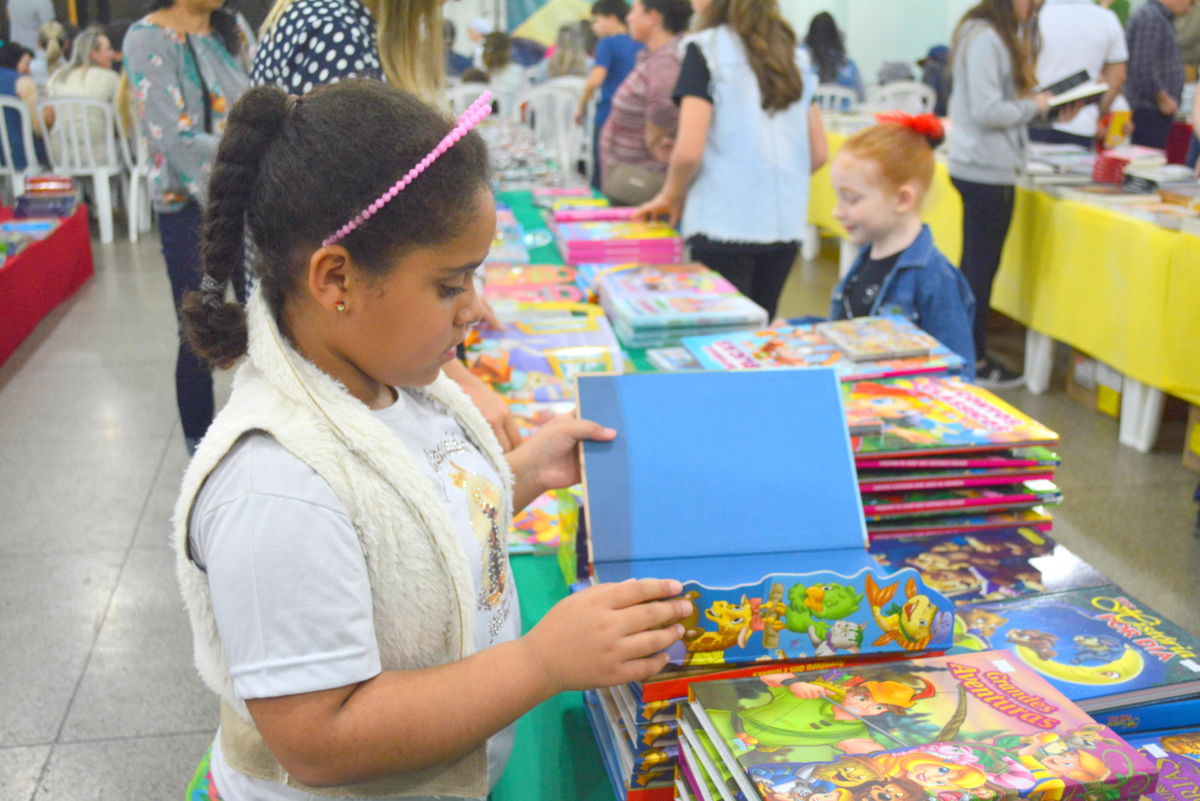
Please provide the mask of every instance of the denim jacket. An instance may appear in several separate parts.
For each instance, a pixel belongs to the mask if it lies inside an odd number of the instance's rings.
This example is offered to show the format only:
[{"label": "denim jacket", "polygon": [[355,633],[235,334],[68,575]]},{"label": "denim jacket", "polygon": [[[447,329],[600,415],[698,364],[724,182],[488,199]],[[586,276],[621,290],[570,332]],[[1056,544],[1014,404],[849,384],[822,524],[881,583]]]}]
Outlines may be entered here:
[{"label": "denim jacket", "polygon": [[[935,246],[928,225],[924,225],[914,242],[902,252],[891,272],[885,278],[870,310],[872,316],[895,314],[903,315],[965,359],[963,378],[974,381],[975,352],[972,333],[975,299],[964,277]],[[860,250],[851,269],[835,289],[831,302],[830,319],[843,319],[847,317],[843,299],[846,286],[861,268],[869,253],[870,244]]]}]

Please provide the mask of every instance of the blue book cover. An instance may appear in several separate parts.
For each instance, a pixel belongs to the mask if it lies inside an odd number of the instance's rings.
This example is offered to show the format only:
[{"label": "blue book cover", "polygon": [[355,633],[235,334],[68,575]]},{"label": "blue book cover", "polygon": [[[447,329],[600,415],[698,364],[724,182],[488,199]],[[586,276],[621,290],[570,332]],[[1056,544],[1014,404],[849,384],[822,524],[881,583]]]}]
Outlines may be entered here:
[{"label": "blue book cover", "polygon": [[1112,584],[1004,601],[964,605],[958,608],[953,652],[958,653],[1009,647],[1022,662],[1037,671],[1083,709],[1093,714],[1130,705],[1200,694],[1200,640]]},{"label": "blue book cover", "polygon": [[622,375],[581,374],[576,381],[581,416],[617,430],[615,441],[584,443],[584,485],[590,564],[598,582],[643,577],[679,578],[697,610],[683,641],[668,652],[675,667],[715,666],[777,659],[947,647],[953,618],[951,601],[927,588],[914,570],[889,571],[877,566],[866,551],[865,526],[837,379],[830,370],[740,373],[653,373]]},{"label": "blue book cover", "polygon": [[1185,698],[1123,707],[1104,712],[1092,713],[1097,721],[1123,735],[1128,734],[1153,732],[1187,726],[1200,724],[1200,695]]}]

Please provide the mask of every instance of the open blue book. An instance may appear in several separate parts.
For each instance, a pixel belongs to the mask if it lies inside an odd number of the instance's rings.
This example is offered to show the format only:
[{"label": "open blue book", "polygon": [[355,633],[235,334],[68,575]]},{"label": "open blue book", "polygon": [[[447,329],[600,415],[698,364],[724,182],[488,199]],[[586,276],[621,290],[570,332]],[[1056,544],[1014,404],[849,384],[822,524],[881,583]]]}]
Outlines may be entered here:
[{"label": "open blue book", "polygon": [[618,430],[615,441],[584,443],[584,483],[589,563],[593,580],[605,582],[644,577],[677,578],[696,607],[695,619],[684,622],[688,632],[671,656],[676,667],[720,666],[769,659],[791,659],[945,648],[952,642],[953,606],[947,598],[929,589],[916,571],[883,569],[867,554],[864,518],[837,377],[832,369],[578,375],[579,415]]}]

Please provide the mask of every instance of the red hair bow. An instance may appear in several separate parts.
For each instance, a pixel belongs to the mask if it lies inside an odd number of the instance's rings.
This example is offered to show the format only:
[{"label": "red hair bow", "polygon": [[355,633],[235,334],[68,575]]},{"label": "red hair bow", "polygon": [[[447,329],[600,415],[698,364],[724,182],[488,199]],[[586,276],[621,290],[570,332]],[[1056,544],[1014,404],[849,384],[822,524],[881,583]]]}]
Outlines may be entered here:
[{"label": "red hair bow", "polygon": [[896,111],[876,114],[876,122],[883,124],[887,123],[900,125],[911,129],[925,137],[933,148],[941,144],[945,137],[944,129],[941,121],[936,115],[928,113],[916,115],[910,115]]}]

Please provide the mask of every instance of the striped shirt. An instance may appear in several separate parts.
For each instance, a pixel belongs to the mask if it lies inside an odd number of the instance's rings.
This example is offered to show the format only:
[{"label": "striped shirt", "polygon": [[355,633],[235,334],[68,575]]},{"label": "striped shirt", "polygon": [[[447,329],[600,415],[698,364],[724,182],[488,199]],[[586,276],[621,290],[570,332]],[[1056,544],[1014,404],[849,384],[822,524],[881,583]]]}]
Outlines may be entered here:
[{"label": "striped shirt", "polygon": [[616,164],[629,164],[659,172],[666,172],[666,162],[656,160],[646,147],[646,128],[648,123],[664,130],[673,138],[678,124],[678,108],[672,100],[672,93],[680,71],[679,36],[652,52],[643,49],[638,53],[636,65],[614,95],[610,115],[602,130],[600,145],[601,168],[606,171]]}]

